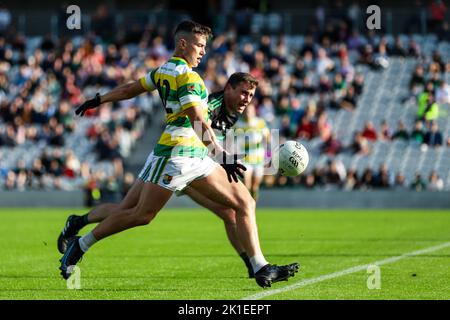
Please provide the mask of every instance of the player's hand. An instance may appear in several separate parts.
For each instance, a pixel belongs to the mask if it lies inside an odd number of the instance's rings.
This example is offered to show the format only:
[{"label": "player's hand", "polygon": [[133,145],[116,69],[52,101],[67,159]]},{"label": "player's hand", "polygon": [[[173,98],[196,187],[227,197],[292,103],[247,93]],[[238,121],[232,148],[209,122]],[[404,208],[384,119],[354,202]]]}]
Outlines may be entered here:
[{"label": "player's hand", "polygon": [[101,104],[100,94],[98,92],[95,97],[92,99],[86,101],[75,110],[75,114],[80,116],[84,116],[85,112],[88,110],[93,109],[97,107]]},{"label": "player's hand", "polygon": [[225,170],[226,171],[229,182],[232,183],[233,181],[237,183],[238,181],[238,175],[242,178],[244,178],[242,171],[247,171],[246,167],[242,164],[238,162],[238,159],[243,157],[239,157],[239,155],[230,155],[223,151],[222,156],[222,160],[221,165]]}]

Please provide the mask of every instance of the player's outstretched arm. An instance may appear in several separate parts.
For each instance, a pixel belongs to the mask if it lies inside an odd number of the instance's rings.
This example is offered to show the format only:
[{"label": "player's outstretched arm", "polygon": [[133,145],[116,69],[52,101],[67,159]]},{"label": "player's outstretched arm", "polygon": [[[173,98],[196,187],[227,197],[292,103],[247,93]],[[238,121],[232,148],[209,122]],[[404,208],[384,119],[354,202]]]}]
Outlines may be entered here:
[{"label": "player's outstretched arm", "polygon": [[[240,163],[237,162],[237,157],[228,154],[219,143],[215,134],[209,123],[204,119],[201,106],[194,106],[185,110],[185,114],[189,117],[191,124],[200,140],[210,149],[212,153],[227,173],[228,179],[230,183],[233,181],[238,182],[238,175],[243,178],[243,175],[241,171],[246,171],[246,167]],[[201,131],[197,129],[201,127]]]},{"label": "player's outstretched arm", "polygon": [[87,110],[96,108],[102,104],[102,103],[113,102],[129,99],[141,94],[147,90],[143,87],[140,81],[137,81],[130,83],[119,86],[115,88],[109,92],[103,95],[97,93],[95,97],[86,101],[75,110],[76,115],[83,116]]}]

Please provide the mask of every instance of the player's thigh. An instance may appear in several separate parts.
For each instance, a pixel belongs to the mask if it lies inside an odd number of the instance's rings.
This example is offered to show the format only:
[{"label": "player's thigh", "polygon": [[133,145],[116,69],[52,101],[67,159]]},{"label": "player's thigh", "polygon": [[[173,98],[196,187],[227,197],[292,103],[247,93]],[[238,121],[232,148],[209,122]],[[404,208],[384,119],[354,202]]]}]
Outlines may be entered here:
[{"label": "player's thigh", "polygon": [[206,197],[206,196],[192,188],[188,186],[188,187],[183,190],[184,193],[201,206],[208,209],[225,221],[235,221],[235,213],[234,209],[225,206]]},{"label": "player's thigh", "polygon": [[120,203],[120,208],[123,209],[128,209],[132,208],[136,206],[139,200],[140,194],[144,185],[144,182],[140,179],[136,179],[129,191],[128,191],[126,195]]},{"label": "player's thigh", "polygon": [[211,174],[201,179],[192,181],[189,186],[209,199],[224,206],[232,208],[239,211],[245,207],[254,205],[254,201],[247,189],[241,181],[229,183],[226,171],[218,165]]},{"label": "player's thigh", "polygon": [[157,214],[164,206],[173,194],[174,193],[170,190],[153,183],[149,182],[145,182],[142,186],[138,202],[134,209],[134,213],[139,216],[153,216]]}]

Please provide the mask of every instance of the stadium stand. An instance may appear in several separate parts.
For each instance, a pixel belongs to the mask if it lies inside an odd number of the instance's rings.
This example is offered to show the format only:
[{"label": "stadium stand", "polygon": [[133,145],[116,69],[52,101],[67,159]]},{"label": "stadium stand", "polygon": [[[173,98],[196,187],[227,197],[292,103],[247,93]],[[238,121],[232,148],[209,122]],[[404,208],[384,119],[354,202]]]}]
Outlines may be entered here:
[{"label": "stadium stand", "polygon": [[[341,30],[339,22],[307,35],[257,35],[237,36],[236,30],[215,35],[210,49],[199,70],[210,92],[222,89],[228,76],[237,71],[250,72],[260,80],[260,86],[253,102],[271,128],[280,130],[282,139],[300,139],[309,151],[311,160],[307,172],[300,177],[265,176],[263,187],[294,187],[336,189],[410,188],[418,191],[417,174],[425,181],[423,190],[450,190],[450,119],[448,115],[450,96],[450,43],[433,34],[394,35],[360,34],[356,31]],[[157,96],[147,95],[116,105],[106,105],[86,118],[75,119],[71,114],[75,105],[95,93],[137,78],[166,59],[170,54],[169,30],[159,30],[149,25],[141,37],[118,44],[104,41],[99,37],[76,37],[68,40],[39,37],[0,39],[0,185],[2,189],[55,189],[72,190],[86,186],[93,195],[100,185],[105,189],[117,193],[125,180],[130,183],[132,175],[124,173],[123,160],[129,156],[134,145],[149,125],[159,129],[160,123],[148,121],[160,109]],[[253,15],[251,31],[259,30],[264,24],[273,32],[280,29],[280,17]],[[434,123],[442,138],[438,139],[431,129]],[[422,66],[423,74],[414,74],[418,65]],[[426,114],[418,118],[422,103]],[[427,82],[431,82],[431,91],[427,92]]]}]

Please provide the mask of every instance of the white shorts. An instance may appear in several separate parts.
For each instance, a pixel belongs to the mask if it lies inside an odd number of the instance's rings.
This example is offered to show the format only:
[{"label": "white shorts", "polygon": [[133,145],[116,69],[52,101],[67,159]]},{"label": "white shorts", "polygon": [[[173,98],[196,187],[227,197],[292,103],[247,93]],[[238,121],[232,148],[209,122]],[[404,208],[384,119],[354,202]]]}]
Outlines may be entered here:
[{"label": "white shorts", "polygon": [[245,173],[247,174],[251,174],[253,176],[258,177],[262,177],[264,174],[264,164],[252,164],[244,163],[247,169]]},{"label": "white shorts", "polygon": [[207,156],[203,159],[194,157],[166,157],[156,156],[151,152],[143,168],[139,174],[138,178],[145,182],[151,182],[174,192],[177,192],[182,190],[193,181],[208,176],[219,164]]}]

